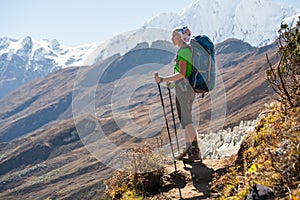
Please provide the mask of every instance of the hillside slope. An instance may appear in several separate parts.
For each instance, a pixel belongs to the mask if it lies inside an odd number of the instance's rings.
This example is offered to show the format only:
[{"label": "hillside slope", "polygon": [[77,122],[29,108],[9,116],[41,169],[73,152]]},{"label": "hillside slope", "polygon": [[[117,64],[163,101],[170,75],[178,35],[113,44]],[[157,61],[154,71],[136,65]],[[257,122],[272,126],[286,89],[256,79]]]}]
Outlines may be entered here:
[{"label": "hillside slope", "polygon": [[[68,68],[49,74],[46,78],[41,78],[23,86],[0,101],[0,124],[2,128],[0,132],[1,149],[0,166],[1,198],[14,199],[20,196],[32,199],[49,198],[73,199],[77,196],[83,199],[99,198],[103,193],[104,187],[103,182],[112,171],[109,167],[120,150],[137,146],[147,142],[158,148],[161,139],[162,144],[166,144],[168,140],[163,124],[160,101],[157,86],[152,82],[154,71],[140,75],[149,77],[150,83],[142,84],[130,96],[129,105],[113,105],[112,97],[118,85],[118,80],[105,83],[98,83],[99,79],[98,75],[103,66],[116,59],[112,69],[118,69],[118,61],[123,67],[126,55],[122,57],[117,56],[96,65],[79,68]],[[254,119],[272,93],[271,89],[266,91],[265,70],[266,66],[265,53],[273,55],[275,48],[271,46],[262,48],[252,48],[239,41],[229,42],[218,45],[219,50],[217,61],[225,86],[228,112],[224,126],[232,126],[244,119]],[[73,119],[74,99],[81,100],[95,98],[95,113]],[[208,94],[203,100],[199,98],[202,103],[199,131],[206,132],[205,128],[209,126],[210,112],[209,104],[210,98]],[[156,128],[148,130],[143,137],[137,132],[133,136],[120,127],[131,121],[143,127],[147,127],[151,123]],[[85,80],[80,86],[82,90],[74,96],[74,81]],[[130,83],[135,81],[134,76],[129,75],[122,81],[126,80],[120,88],[125,85],[126,81]],[[171,63],[162,67],[163,73],[168,73],[172,68]],[[136,55],[152,57],[141,48]],[[82,111],[90,108],[90,101],[86,104],[82,104]],[[111,152],[106,140],[116,146]],[[98,149],[95,156],[88,151]],[[235,60],[229,59],[232,53],[235,54]],[[243,53],[233,52],[236,48],[240,49]],[[154,114],[149,117],[149,111]],[[85,130],[83,136],[80,130]],[[131,115],[126,115],[128,110]],[[83,72],[78,74],[79,69]],[[124,89],[125,94],[129,91]],[[134,66],[126,70],[131,70]],[[96,87],[93,82],[97,82]],[[94,96],[89,93],[94,92]],[[167,99],[167,93],[164,94]]]}]

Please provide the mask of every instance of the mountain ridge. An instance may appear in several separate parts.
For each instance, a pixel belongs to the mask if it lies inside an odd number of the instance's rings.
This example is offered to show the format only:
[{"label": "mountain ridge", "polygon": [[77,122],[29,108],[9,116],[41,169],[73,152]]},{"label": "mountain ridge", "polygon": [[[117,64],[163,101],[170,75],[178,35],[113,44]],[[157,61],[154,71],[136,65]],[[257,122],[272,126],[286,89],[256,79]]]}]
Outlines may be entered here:
[{"label": "mountain ridge", "polygon": [[[217,44],[229,38],[235,38],[240,39],[255,47],[264,46],[274,42],[277,30],[281,22],[292,23],[294,18],[300,15],[299,11],[289,6],[281,6],[272,0],[254,0],[250,2],[243,0],[236,0],[233,2],[228,0],[200,1],[196,0],[177,13],[168,13],[158,14],[146,21],[141,28],[117,35],[106,41],[100,43],[86,44],[75,47],[69,47],[62,45],[55,39],[50,41],[48,39],[37,41],[28,36],[18,39],[11,39],[7,37],[0,38],[0,99],[21,85],[37,78],[42,77],[53,71],[72,66],[90,65],[117,54],[123,55],[131,50],[141,43],[146,42],[150,47],[156,40],[161,40],[170,41],[171,33],[172,29],[176,26],[183,25],[188,25],[192,30],[193,35],[204,34],[208,35]],[[204,15],[210,20],[202,20]],[[252,10],[256,10],[258,14],[253,13]],[[170,47],[170,51],[175,50]]]},{"label": "mountain ridge", "polygon": [[[233,1],[225,0],[215,0],[211,1],[207,0],[202,1],[197,0],[185,7],[178,13],[166,13],[158,14],[146,21],[143,27],[155,27],[172,29],[178,26],[186,25],[190,27],[192,31],[192,34],[207,34],[216,44],[230,38],[237,38],[258,47],[267,45],[273,42],[276,37],[276,33],[280,26],[281,21],[285,18],[295,15],[300,15],[299,10],[295,9],[290,6],[280,4],[272,0],[254,0],[250,1],[244,0],[237,0]],[[204,15],[206,19],[202,20]]]},{"label": "mountain ridge", "polygon": [[[74,81],[78,72],[81,67],[72,67],[51,73],[44,78],[40,78],[22,86],[6,97],[0,100],[0,104],[2,108],[0,114],[0,124],[3,128],[1,132],[2,141],[7,141],[4,136],[8,134],[12,135],[12,131],[16,133],[26,133],[32,129],[30,123],[26,123],[24,116],[31,117],[31,120],[35,119],[35,129],[44,126],[53,120],[43,121],[43,117],[38,117],[43,109],[44,115],[51,116],[56,115],[52,120],[61,119],[66,119],[72,116],[71,109],[72,93]],[[216,63],[221,72],[228,67],[227,73],[232,70],[232,81],[239,71],[236,71],[237,66],[257,55],[261,55],[268,50],[275,46],[259,48],[252,47],[242,41],[230,39],[216,46]],[[136,67],[131,65],[132,55],[141,58],[145,57],[145,61],[152,62],[153,55],[162,54],[160,49],[147,49],[135,50],[130,53],[120,56],[113,56],[114,60],[99,79],[99,83],[105,83],[113,86],[118,79],[125,74],[132,68]],[[173,62],[173,55],[166,51],[163,55],[162,60],[157,62],[165,65],[169,62]],[[105,102],[111,98],[103,94],[100,99]],[[100,70],[99,66],[84,67],[87,69]],[[241,53],[234,50],[236,48],[245,50]],[[242,80],[238,82],[248,81],[249,75]],[[227,87],[227,92],[231,92],[230,90],[234,85]],[[143,65],[147,63],[138,62],[137,65]],[[223,81],[231,81],[223,76]],[[32,91],[30,95],[26,95],[27,91]],[[258,69],[250,73],[256,74]],[[24,127],[20,132],[19,126]],[[104,90],[112,89],[109,87]],[[244,65],[239,67],[243,69]],[[236,107],[231,105],[231,108]],[[12,118],[14,123],[11,123]],[[36,87],[34,90],[32,86]],[[111,74],[115,74],[113,77]],[[206,101],[210,100],[206,98]],[[103,82],[102,80],[107,80]]]}]

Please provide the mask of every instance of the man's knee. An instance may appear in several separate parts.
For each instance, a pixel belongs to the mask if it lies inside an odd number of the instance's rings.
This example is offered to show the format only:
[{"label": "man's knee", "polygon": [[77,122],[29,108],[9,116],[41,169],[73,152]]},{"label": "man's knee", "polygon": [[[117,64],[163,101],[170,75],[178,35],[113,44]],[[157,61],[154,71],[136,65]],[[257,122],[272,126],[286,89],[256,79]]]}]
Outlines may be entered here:
[{"label": "man's knee", "polygon": [[181,122],[181,125],[184,130],[186,126],[190,124],[192,124],[192,120],[185,120],[183,119],[179,122]]}]

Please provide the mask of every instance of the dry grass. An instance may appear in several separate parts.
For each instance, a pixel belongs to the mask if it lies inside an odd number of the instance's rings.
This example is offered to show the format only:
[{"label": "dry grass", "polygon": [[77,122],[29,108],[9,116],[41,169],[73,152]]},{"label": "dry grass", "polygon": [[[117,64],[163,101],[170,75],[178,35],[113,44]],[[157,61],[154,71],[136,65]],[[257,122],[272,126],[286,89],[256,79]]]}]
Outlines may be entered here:
[{"label": "dry grass", "polygon": [[295,199],[299,192],[300,182],[300,107],[294,108],[286,111],[283,105],[279,103],[274,103],[269,110],[267,114],[261,118],[254,132],[246,136],[241,146],[236,164],[234,167],[229,168],[225,174],[216,178],[213,183],[213,189],[220,193],[220,199],[225,199],[229,197],[233,199],[239,199],[244,198],[248,193],[253,184],[260,184],[272,188],[277,198],[288,199],[294,195]]},{"label": "dry grass", "polygon": [[107,188],[105,193],[108,198],[117,199],[143,199],[144,196],[157,192],[160,185],[160,178],[162,177],[164,170],[163,164],[168,160],[161,155],[156,154],[152,152],[150,146],[144,145],[143,147],[131,149],[130,153],[134,158],[127,167],[125,171],[115,171],[111,178],[105,181]]}]

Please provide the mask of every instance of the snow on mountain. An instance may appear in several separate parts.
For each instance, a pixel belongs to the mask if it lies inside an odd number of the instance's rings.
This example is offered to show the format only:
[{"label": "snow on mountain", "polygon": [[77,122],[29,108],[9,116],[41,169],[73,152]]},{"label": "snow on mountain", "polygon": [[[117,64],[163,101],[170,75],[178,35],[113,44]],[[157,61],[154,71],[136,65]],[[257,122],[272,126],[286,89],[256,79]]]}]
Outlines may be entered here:
[{"label": "snow on mountain", "polygon": [[13,90],[23,84],[39,77],[45,76],[51,72],[63,68],[71,66],[82,66],[89,53],[93,51],[98,46],[95,44],[88,44],[76,47],[67,47],[59,44],[57,40],[50,41],[46,40],[36,41],[27,36],[18,40],[5,37],[0,39],[0,98],[4,97]]},{"label": "snow on mountain", "polygon": [[172,29],[175,27],[185,25],[189,26],[194,34],[205,34],[211,37],[213,41],[217,43],[229,38],[233,38],[240,39],[254,46],[263,46],[269,44],[275,40],[277,31],[279,29],[282,19],[294,15],[299,11],[289,6],[276,3],[274,0],[196,0],[196,1],[184,8],[179,13],[164,13],[156,15],[145,22],[144,27],[158,27]]},{"label": "snow on mountain", "polygon": [[[95,44],[88,44],[75,47],[67,47],[59,44],[58,40],[43,40],[39,41],[33,40],[28,36],[18,40],[5,37],[0,39],[0,56],[5,55],[7,61],[11,61],[14,55],[20,56],[24,60],[28,61],[24,63],[27,69],[39,70],[43,70],[48,73],[54,70],[64,68],[70,66],[81,66],[89,53],[92,52],[97,45]],[[52,64],[50,68],[46,68],[42,69],[44,65],[39,65],[42,61],[47,62]]]},{"label": "snow on mountain", "polygon": [[165,13],[157,14],[146,21],[140,29],[118,35],[105,42],[100,44],[87,61],[88,65],[118,53],[122,55],[127,52],[140,42],[147,42],[150,46],[153,41],[160,40],[166,40],[171,42],[171,32],[175,27],[185,25],[190,27],[194,35],[199,34],[207,34],[216,44],[230,38],[240,39],[254,46],[260,47],[274,42],[276,37],[277,32],[283,19],[292,16],[295,18],[300,14],[299,9],[297,10],[287,5],[282,5],[277,3],[273,0],[195,0],[193,3],[185,7],[177,13]]},{"label": "snow on mountain", "polygon": [[[155,41],[161,40],[159,41],[167,41],[171,42],[171,31],[166,29],[158,28],[148,28],[144,27],[136,30],[131,31],[115,36],[108,40],[98,45],[94,52],[90,54],[86,60],[85,64],[88,65],[92,64],[100,60],[107,58],[116,54],[123,55],[129,51],[135,48],[140,43],[147,43],[149,48]],[[170,47],[164,47],[165,51],[166,50],[174,51],[174,48]],[[160,47],[155,47],[158,48]]]},{"label": "snow on mountain", "polygon": [[295,27],[296,27],[298,19],[299,19],[300,15],[300,10],[299,8],[299,13],[295,15],[288,17],[283,20],[283,23],[285,23],[289,25],[289,26],[294,28]]}]

